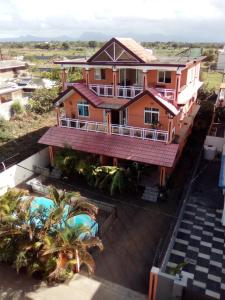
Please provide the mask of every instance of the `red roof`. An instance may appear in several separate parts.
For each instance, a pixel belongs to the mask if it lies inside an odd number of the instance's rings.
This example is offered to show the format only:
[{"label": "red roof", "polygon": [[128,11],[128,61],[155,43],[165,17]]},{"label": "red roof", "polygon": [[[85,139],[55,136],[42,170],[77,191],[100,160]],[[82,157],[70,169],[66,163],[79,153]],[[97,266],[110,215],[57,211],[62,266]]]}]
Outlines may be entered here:
[{"label": "red roof", "polygon": [[43,135],[39,141],[42,144],[60,147],[65,147],[65,145],[69,145],[75,150],[98,154],[128,160],[168,167],[173,167],[179,145],[177,144],[167,144],[163,142],[159,142],[135,138],[116,135],[111,135],[103,133],[89,132],[72,128],[52,127]]},{"label": "red roof", "polygon": [[71,90],[72,89],[74,90],[82,96],[80,97],[82,97],[91,103],[95,107],[101,104],[102,104],[102,100],[93,92],[84,84],[80,83],[74,83],[74,84],[56,98],[56,106],[60,105],[65,99],[65,97]]}]

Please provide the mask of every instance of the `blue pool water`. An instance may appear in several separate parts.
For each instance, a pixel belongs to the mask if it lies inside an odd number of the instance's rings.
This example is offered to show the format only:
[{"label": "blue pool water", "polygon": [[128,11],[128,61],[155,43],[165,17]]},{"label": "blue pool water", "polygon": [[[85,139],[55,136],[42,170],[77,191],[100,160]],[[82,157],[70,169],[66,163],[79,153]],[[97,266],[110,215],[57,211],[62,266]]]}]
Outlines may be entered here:
[{"label": "blue pool water", "polygon": [[[80,236],[81,239],[87,236],[94,236],[97,234],[98,230],[98,225],[89,215],[85,214],[81,214],[76,216],[69,219],[67,223],[68,226],[72,227],[82,225],[88,228],[89,228],[90,232],[89,234],[83,234],[83,232]],[[34,211],[41,207],[45,209],[46,213],[46,217],[47,216],[49,215],[51,210],[54,206],[54,202],[52,200],[45,197],[35,197],[31,204],[31,212],[36,212]],[[69,206],[68,204],[66,207],[65,205],[65,210],[64,215],[66,219],[66,217],[68,212]],[[41,226],[41,220],[37,218],[35,222],[37,226]],[[62,223],[62,228],[63,226],[63,221]]]}]

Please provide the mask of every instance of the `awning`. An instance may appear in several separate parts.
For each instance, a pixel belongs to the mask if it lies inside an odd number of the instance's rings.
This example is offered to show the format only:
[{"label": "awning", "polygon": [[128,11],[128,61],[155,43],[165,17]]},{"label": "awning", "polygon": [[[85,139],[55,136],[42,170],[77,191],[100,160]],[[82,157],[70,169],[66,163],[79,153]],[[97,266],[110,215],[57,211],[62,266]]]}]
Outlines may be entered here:
[{"label": "awning", "polygon": [[173,167],[175,161],[179,146],[178,144],[168,144],[161,142],[146,140],[133,137],[129,137],[117,135],[112,135],[104,133],[89,132],[74,128],[52,127],[43,135],[39,141],[39,143],[52,146],[61,147],[69,146],[75,150],[107,156],[149,164],[168,167]]}]

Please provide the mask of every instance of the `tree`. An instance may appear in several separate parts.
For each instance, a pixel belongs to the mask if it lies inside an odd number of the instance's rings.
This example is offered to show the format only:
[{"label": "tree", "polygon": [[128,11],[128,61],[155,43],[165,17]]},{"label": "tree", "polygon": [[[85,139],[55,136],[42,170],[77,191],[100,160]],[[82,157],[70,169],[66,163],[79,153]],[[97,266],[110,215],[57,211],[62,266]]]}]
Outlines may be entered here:
[{"label": "tree", "polygon": [[50,111],[53,107],[53,100],[57,97],[58,93],[58,88],[54,88],[50,89],[42,88],[44,89],[38,89],[33,93],[32,97],[29,101],[30,110],[38,114],[41,114]]},{"label": "tree", "polygon": [[89,47],[92,48],[96,48],[97,46],[97,42],[95,41],[89,41],[88,44]]},{"label": "tree", "polygon": [[65,50],[68,50],[70,47],[68,43],[67,42],[63,42],[62,44],[62,48]]},{"label": "tree", "polygon": [[[92,247],[98,247],[101,251],[103,247],[101,240],[97,237],[91,235],[90,230],[87,226],[75,224],[71,225],[70,220],[79,215],[84,214],[88,215],[94,220],[99,209],[96,206],[82,199],[79,193],[68,193],[51,188],[47,201],[52,202],[50,207],[37,206],[37,202],[33,203],[35,200],[24,192],[22,192],[11,190],[0,198],[0,214],[1,218],[0,225],[0,262],[9,262],[15,265],[18,272],[23,267],[31,274],[39,272],[50,281],[62,281],[69,277],[73,276],[74,272],[79,272],[81,264],[87,265],[89,273],[94,272],[95,262],[88,250]],[[11,204],[11,200],[15,200],[14,204]],[[28,197],[24,198],[25,194]]]}]

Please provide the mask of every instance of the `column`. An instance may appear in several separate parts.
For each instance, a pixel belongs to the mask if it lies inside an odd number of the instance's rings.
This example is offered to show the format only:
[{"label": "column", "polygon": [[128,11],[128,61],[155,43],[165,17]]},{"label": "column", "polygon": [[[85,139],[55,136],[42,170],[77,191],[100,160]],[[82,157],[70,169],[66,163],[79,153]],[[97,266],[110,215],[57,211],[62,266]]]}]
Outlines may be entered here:
[{"label": "column", "polygon": [[118,158],[115,158],[114,156],[113,161],[113,166],[118,166]]},{"label": "column", "polygon": [[170,144],[172,142],[173,138],[173,132],[174,124],[172,116],[168,115],[168,138],[167,143]]},{"label": "column", "polygon": [[111,111],[109,110],[105,110],[106,116],[107,129],[107,133],[110,134],[111,134]]},{"label": "column", "polygon": [[50,164],[53,168],[54,165],[54,160],[53,147],[51,146],[48,147],[49,152]]},{"label": "column", "polygon": [[177,106],[179,91],[180,93],[180,86],[181,76],[181,72],[179,68],[178,67],[176,74],[176,85],[175,94],[174,105]]},{"label": "column", "polygon": [[160,182],[159,183],[160,187],[164,187],[166,184],[166,168],[161,166],[160,169]]},{"label": "column", "polygon": [[60,108],[58,107],[55,108],[57,120],[57,126],[61,125],[60,124],[59,117],[60,119]]},{"label": "column", "polygon": [[113,97],[116,98],[117,96],[117,71],[115,67],[114,66],[112,70],[113,72]]},{"label": "column", "polygon": [[66,87],[67,77],[67,73],[66,69],[62,69],[61,76],[61,80],[62,92],[66,90],[67,86]]},{"label": "column", "polygon": [[143,70],[143,89],[144,91],[147,87],[147,71],[145,70]]},{"label": "column", "polygon": [[157,298],[157,291],[158,281],[158,277],[159,269],[153,266],[150,273],[149,284],[149,292],[148,299],[151,300],[156,300]]},{"label": "column", "polygon": [[88,86],[89,85],[90,77],[90,70],[91,69],[87,68],[85,70],[85,77],[86,85]]}]

